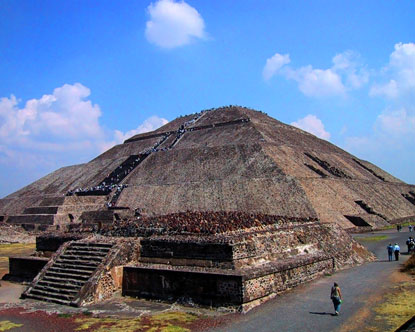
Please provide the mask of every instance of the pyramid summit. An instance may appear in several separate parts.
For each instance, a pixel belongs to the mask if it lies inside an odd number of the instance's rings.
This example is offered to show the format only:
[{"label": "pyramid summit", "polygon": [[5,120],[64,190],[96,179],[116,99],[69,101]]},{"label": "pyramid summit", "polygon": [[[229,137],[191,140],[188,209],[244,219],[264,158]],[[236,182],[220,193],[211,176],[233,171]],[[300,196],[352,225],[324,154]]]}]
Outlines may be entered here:
[{"label": "pyramid summit", "polygon": [[0,200],[0,215],[7,224],[34,225],[49,228],[84,222],[110,221],[120,217],[129,218],[138,212],[151,217],[190,211],[238,211],[244,213],[275,215],[290,218],[313,218],[325,223],[336,223],[346,230],[358,227],[369,227],[376,228],[415,217],[415,186],[406,184],[371,163],[357,158],[336,146],[299,129],[276,120],[263,113],[242,107],[229,106],[180,117],[152,132],[136,135],[117,145],[87,163],[62,168]]}]

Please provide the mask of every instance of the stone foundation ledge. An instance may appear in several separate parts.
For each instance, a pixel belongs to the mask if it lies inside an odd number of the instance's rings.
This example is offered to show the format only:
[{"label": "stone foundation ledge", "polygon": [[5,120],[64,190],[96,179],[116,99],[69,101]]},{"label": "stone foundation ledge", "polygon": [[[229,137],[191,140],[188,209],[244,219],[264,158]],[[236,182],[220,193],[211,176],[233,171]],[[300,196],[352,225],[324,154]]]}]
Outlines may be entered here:
[{"label": "stone foundation ledge", "polygon": [[173,266],[158,264],[141,264],[134,266],[124,266],[122,294],[126,296],[130,296],[171,301],[181,298],[190,298],[195,303],[212,307],[225,306],[231,306],[243,311],[248,310],[281,292],[313,279],[326,273],[333,273],[333,258],[319,254],[293,258],[280,262],[270,262],[261,266],[244,270],[226,270],[184,266]]},{"label": "stone foundation ledge", "polygon": [[22,256],[13,256],[9,258],[9,273],[3,276],[2,280],[6,280],[20,282],[31,282],[47,263],[50,259],[46,257]]}]

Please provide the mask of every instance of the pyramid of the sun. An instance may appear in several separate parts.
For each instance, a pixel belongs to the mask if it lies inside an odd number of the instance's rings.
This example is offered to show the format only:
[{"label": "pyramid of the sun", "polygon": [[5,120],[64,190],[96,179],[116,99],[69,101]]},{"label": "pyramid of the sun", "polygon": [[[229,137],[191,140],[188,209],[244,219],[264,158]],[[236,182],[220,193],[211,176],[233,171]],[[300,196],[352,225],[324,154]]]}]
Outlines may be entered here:
[{"label": "pyramid of the sun", "polygon": [[[149,215],[161,215],[183,211],[242,211],[292,217],[318,217],[322,222],[337,223],[344,228],[367,226],[379,227],[391,222],[407,220],[415,215],[415,186],[403,182],[370,163],[359,159],[330,143],[294,127],[282,123],[260,112],[241,107],[229,106],[178,118],[153,132],[137,135],[114,147],[87,163],[62,168],[0,200],[0,215],[5,222],[16,223],[40,222],[51,224],[79,221],[90,213],[101,211],[101,217],[105,219],[109,204],[112,208],[141,209]],[[71,196],[65,196],[69,191],[73,193],[79,188],[83,189]],[[102,189],[88,191],[84,189],[98,186]],[[110,192],[107,185],[115,184]]]}]

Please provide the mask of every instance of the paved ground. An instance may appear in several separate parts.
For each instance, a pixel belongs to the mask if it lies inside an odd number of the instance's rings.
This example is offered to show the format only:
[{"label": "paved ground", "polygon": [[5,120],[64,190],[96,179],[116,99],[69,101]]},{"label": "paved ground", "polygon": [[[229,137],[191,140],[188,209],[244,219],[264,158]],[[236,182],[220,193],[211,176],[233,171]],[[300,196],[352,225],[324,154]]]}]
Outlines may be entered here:
[{"label": "paved ground", "polygon": [[[321,332],[328,331],[356,331],[364,322],[370,312],[367,303],[373,303],[386,289],[389,285],[391,276],[398,270],[401,263],[409,257],[403,254],[399,262],[387,262],[386,246],[390,242],[398,242],[401,247],[401,251],[406,251],[405,242],[410,233],[406,232],[386,231],[376,233],[374,236],[385,235],[389,237],[385,240],[374,242],[365,242],[365,244],[379,259],[375,262],[336,273],[332,276],[323,278],[299,287],[294,290],[284,294],[245,314],[237,317],[224,326],[210,331],[214,332],[225,331],[246,332],[305,331]],[[342,290],[344,301],[342,305],[340,316],[333,316],[333,307],[329,295],[333,282],[337,282]],[[372,236],[371,234],[357,236]]]}]

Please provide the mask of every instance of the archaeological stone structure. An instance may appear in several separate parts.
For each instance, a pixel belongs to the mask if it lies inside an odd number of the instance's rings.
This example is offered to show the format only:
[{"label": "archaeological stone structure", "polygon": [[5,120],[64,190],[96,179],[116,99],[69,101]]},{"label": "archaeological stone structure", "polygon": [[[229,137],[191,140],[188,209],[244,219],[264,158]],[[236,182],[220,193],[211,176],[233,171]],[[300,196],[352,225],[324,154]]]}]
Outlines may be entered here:
[{"label": "archaeological stone structure", "polygon": [[[37,240],[37,253],[32,257],[11,257],[9,278],[24,276],[30,279],[37,275],[22,296],[76,306],[109,298],[115,290],[121,290],[123,295],[169,300],[183,299],[210,306],[233,306],[247,310],[291,287],[339,269],[373,259],[369,253],[352,239],[349,233],[374,229],[415,219],[415,186],[404,183],[376,166],[306,132],[273,119],[263,113],[242,107],[230,106],[177,118],[155,131],[134,136],[87,163],[62,168],[0,200],[0,222],[43,234]],[[22,267],[32,263],[34,268],[26,275]]]}]

